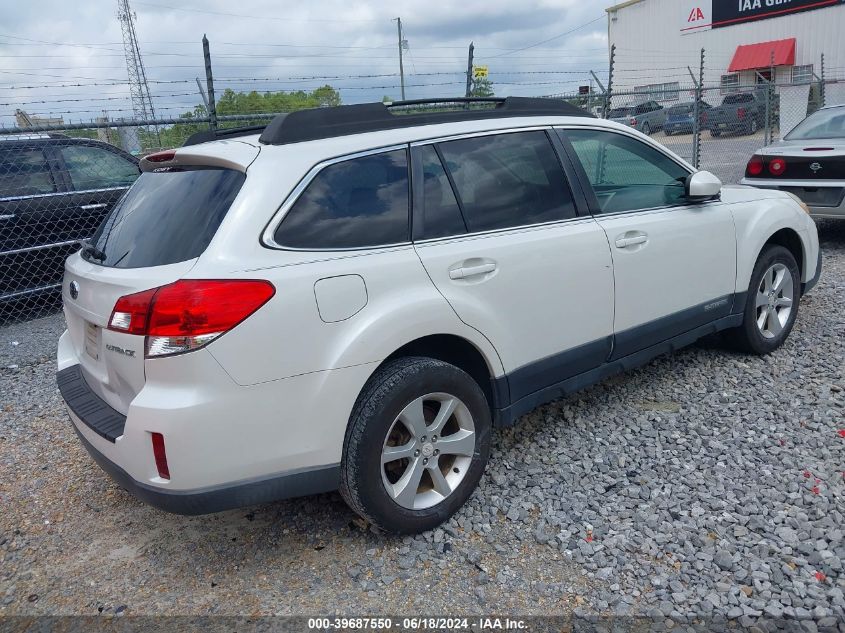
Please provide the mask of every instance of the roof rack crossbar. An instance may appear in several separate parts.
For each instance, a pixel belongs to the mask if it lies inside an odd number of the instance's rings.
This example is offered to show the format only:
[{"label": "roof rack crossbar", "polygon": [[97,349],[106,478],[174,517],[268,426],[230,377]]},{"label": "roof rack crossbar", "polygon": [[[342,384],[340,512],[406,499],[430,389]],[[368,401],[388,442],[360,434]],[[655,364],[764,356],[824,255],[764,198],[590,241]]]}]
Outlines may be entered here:
[{"label": "roof rack crossbar", "polygon": [[[573,116],[594,118],[591,114],[566,102],[547,98],[510,97],[504,98],[459,98],[424,99],[386,103],[372,103],[302,110],[275,117],[261,135],[260,142],[271,145],[281,145],[355,134],[443,123],[523,116]],[[450,103],[464,104],[481,103],[494,103],[494,108],[468,108],[423,112],[394,113],[390,110],[402,106],[427,105],[436,106]]]}]

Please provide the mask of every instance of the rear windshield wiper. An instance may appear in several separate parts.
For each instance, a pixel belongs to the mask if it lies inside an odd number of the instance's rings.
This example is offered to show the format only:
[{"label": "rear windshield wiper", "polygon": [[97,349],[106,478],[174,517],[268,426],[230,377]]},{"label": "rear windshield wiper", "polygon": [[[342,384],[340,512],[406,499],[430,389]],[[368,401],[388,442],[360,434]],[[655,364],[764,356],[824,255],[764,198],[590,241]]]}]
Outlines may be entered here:
[{"label": "rear windshield wiper", "polygon": [[98,248],[93,244],[87,241],[81,241],[82,252],[92,258],[101,262],[105,260],[107,256],[105,252],[104,252]]}]

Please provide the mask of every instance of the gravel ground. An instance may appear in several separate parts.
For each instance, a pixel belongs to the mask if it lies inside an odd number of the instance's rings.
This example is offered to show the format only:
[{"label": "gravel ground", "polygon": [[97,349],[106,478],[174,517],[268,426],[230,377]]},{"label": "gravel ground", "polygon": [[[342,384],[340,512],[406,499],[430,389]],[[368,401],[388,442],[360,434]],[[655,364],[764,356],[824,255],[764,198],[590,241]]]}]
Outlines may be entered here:
[{"label": "gravel ground", "polygon": [[640,614],[654,619],[723,616],[744,624],[799,619],[801,631],[845,629],[845,503],[845,234],[845,223],[821,225],[825,272],[817,289],[802,301],[798,322],[786,346],[766,359],[729,353],[714,343],[700,344],[529,414],[518,427],[495,433],[490,467],[469,504],[441,529],[414,538],[385,537],[366,530],[335,493],[194,518],[169,515],[143,505],[110,481],[89,458],[70,428],[55,386],[53,348],[63,325],[60,315],[0,330],[0,614],[362,614],[387,613]]}]

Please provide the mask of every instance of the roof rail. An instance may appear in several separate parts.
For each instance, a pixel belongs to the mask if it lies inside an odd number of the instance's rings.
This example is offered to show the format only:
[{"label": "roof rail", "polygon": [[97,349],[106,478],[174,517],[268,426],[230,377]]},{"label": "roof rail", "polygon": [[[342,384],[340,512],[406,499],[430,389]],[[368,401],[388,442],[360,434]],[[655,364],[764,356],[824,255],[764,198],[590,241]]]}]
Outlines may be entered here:
[{"label": "roof rail", "polygon": [[[527,116],[573,116],[595,118],[591,114],[566,102],[547,98],[508,97],[504,98],[452,98],[412,100],[387,103],[371,103],[302,110],[275,117],[261,135],[259,141],[264,144],[279,145],[361,133],[453,122]],[[446,107],[451,109],[420,112],[413,106]],[[486,108],[472,107],[477,104],[495,106]],[[464,107],[457,109],[456,105]]]},{"label": "roof rail", "polygon": [[[194,145],[211,141],[250,135],[264,130],[267,125],[254,125],[234,128],[226,128],[215,130],[209,130],[197,132],[188,137],[182,146],[187,146]],[[286,115],[277,115],[281,117]]]}]

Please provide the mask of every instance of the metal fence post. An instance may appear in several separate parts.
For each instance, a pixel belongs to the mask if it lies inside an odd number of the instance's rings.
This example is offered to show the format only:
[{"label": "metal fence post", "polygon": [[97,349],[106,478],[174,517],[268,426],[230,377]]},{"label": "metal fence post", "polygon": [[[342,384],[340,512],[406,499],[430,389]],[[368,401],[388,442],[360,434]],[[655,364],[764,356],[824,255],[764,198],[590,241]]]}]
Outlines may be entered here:
[{"label": "metal fence post", "polygon": [[770,145],[774,136],[773,132],[774,122],[773,110],[774,96],[775,69],[774,60],[774,51],[771,51],[769,80],[766,87],[766,111],[764,137],[764,146]]},{"label": "metal fence post", "polygon": [[209,43],[208,37],[204,34],[202,42],[205,68],[208,100],[209,128],[213,131],[217,131],[217,118],[211,61]]},{"label": "metal fence post", "polygon": [[607,89],[605,90],[602,118],[607,119],[611,105],[615,56],[616,47],[615,44],[611,46],[609,64],[609,72]]},{"label": "metal fence post", "polygon": [[693,76],[696,87],[693,120],[693,164],[696,169],[700,168],[701,129],[701,104],[703,97],[703,86],[705,53],[705,49],[701,48],[700,59],[699,76],[697,82]]},{"label": "metal fence post", "polygon": [[824,53],[821,53],[820,80],[820,107],[825,107],[825,89],[826,85],[825,70],[825,57]]}]

